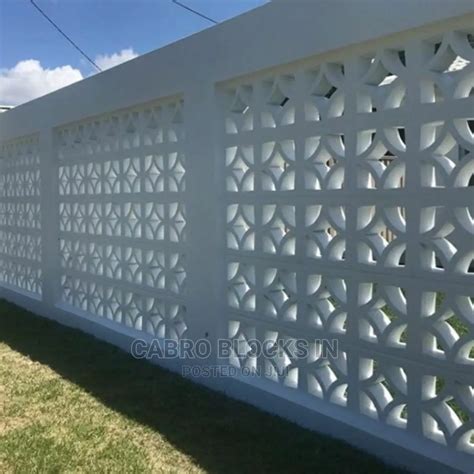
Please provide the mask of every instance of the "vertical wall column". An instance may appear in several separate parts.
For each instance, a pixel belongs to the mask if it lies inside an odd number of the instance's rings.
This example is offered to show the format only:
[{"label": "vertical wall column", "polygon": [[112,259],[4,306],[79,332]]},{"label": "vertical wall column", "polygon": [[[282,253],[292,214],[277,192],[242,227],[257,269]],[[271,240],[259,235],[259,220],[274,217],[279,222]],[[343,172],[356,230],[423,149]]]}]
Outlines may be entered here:
[{"label": "vertical wall column", "polygon": [[52,310],[56,303],[58,295],[59,269],[59,249],[58,204],[57,193],[58,191],[56,158],[54,144],[54,131],[50,128],[40,129],[39,136],[40,172],[41,186],[41,193],[40,197],[41,211],[42,253],[42,297],[44,304],[46,310]]},{"label": "vertical wall column", "polygon": [[[187,311],[188,339],[196,340],[204,338],[208,339],[212,346],[212,356],[200,362],[204,364],[214,364],[216,359],[216,343],[218,335],[219,322],[218,295],[224,291],[224,282],[219,276],[219,266],[222,261],[222,243],[224,239],[219,221],[220,210],[219,206],[217,148],[217,134],[218,114],[213,84],[208,81],[202,82],[196,80],[188,90],[184,99],[186,139],[186,191],[188,251],[187,260],[188,275],[187,296]],[[197,365],[199,361],[195,359],[191,365]]]}]

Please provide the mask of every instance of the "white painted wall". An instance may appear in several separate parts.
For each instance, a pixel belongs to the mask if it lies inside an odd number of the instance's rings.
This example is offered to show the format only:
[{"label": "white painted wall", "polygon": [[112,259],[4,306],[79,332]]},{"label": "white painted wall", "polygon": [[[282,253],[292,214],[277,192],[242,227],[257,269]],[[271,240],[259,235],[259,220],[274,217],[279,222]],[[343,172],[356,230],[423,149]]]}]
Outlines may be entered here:
[{"label": "white painted wall", "polygon": [[[0,115],[1,164],[0,185],[0,295],[47,317],[83,329],[128,350],[134,337],[206,338],[215,346],[218,338],[335,339],[339,344],[339,359],[298,361],[289,352],[277,363],[288,368],[288,375],[203,379],[199,382],[350,442],[392,461],[420,470],[472,471],[474,444],[474,376],[471,346],[474,342],[473,277],[469,265],[474,253],[473,188],[467,185],[474,170],[474,137],[467,121],[474,119],[474,51],[468,41],[474,25],[474,6],[472,1],[286,1],[275,2]],[[215,353],[208,363],[265,369],[277,364],[276,360],[218,359]],[[450,66],[460,56],[467,67],[452,73]],[[177,371],[190,361],[168,361],[165,365]]]}]

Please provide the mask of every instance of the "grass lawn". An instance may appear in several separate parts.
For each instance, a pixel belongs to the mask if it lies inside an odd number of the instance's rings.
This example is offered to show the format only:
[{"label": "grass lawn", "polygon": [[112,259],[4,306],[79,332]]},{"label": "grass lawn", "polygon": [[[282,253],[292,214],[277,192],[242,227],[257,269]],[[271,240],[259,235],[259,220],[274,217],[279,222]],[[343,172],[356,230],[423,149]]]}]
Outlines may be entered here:
[{"label": "grass lawn", "polygon": [[162,369],[133,359],[114,347],[81,333],[37,317],[0,299],[0,473],[107,472],[133,473],[138,472],[263,472],[372,473],[395,472],[376,459],[341,442],[317,434],[196,385]]}]

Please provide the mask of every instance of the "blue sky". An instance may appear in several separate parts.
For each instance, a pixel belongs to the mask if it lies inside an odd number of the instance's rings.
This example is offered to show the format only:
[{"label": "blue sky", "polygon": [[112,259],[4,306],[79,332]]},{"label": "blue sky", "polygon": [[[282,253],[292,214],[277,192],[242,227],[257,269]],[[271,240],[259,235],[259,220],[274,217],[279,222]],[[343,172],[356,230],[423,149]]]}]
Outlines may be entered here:
[{"label": "blue sky", "polygon": [[[34,0],[90,57],[105,68],[137,55],[145,53],[212,26],[209,22],[177,6],[169,0]],[[92,66],[44,19],[28,0],[0,0],[0,104],[11,103],[20,103],[94,73]],[[180,0],[185,4],[220,22],[263,4],[268,0]]]}]

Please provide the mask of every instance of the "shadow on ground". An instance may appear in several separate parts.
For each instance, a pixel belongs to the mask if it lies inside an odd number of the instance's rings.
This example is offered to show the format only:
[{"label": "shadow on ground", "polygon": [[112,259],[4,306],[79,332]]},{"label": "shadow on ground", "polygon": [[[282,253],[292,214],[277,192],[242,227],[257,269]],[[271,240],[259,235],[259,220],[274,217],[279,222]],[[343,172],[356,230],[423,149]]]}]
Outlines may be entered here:
[{"label": "shadow on ground", "polygon": [[191,456],[207,472],[270,472],[367,473],[396,472],[372,457],[344,443],[306,430],[284,420],[196,385],[178,376],[153,365],[137,361],[118,349],[81,332],[63,327],[53,322],[35,316],[0,299],[0,341],[32,359],[48,366],[62,377],[81,387],[106,406],[157,431],[179,450]]}]

